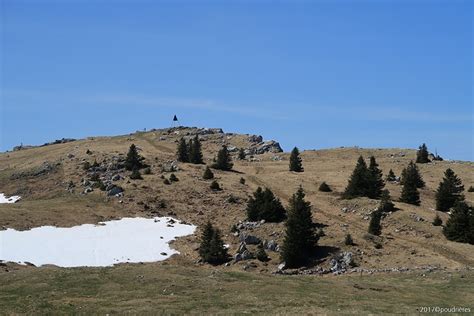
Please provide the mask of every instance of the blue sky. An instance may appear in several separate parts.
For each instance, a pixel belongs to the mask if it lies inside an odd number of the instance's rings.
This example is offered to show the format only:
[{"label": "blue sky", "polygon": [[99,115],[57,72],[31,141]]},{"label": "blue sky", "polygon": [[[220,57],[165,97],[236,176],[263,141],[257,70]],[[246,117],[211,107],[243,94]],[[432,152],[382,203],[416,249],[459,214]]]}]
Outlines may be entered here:
[{"label": "blue sky", "polygon": [[19,144],[40,144],[57,138],[123,134],[137,130],[170,126],[173,114],[177,114],[184,126],[223,127],[226,131],[261,134],[266,138],[279,140],[286,151],[297,145],[302,150],[344,146],[415,148],[423,142],[446,158],[474,160],[473,127],[473,5],[471,1],[355,1],[131,1],[22,1],[3,0],[1,8],[1,74],[0,151],[6,151]]}]

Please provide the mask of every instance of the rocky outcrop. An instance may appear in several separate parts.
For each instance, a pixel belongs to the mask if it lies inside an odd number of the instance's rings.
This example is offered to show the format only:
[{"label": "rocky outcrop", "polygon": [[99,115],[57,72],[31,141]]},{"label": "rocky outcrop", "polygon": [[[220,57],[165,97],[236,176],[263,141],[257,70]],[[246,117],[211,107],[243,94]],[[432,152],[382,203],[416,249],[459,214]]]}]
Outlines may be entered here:
[{"label": "rocky outcrop", "polygon": [[239,238],[240,242],[242,242],[246,244],[254,244],[256,245],[261,243],[261,239],[253,235],[252,235],[245,233],[240,233]]},{"label": "rocky outcrop", "polygon": [[331,268],[330,269],[334,274],[338,274],[345,273],[348,269],[353,267],[354,265],[353,256],[352,252],[341,252],[341,253],[337,255],[333,258],[330,260],[330,264]]},{"label": "rocky outcrop", "polygon": [[259,154],[263,154],[268,152],[273,153],[278,153],[283,152],[283,151],[279,143],[273,140],[269,140],[271,141],[267,141],[255,144],[252,144],[251,147],[245,150],[245,154],[248,155]]}]

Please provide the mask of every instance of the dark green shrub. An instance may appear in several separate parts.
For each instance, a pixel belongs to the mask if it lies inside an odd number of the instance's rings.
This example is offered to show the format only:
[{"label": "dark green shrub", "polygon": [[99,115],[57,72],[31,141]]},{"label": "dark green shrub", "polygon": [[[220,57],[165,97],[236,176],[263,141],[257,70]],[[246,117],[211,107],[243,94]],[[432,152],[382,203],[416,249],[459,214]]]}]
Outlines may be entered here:
[{"label": "dark green shrub", "polygon": [[329,185],[325,182],[322,182],[319,187],[319,191],[324,192],[332,192],[332,190]]},{"label": "dark green shrub", "polygon": [[218,191],[222,190],[219,184],[215,179],[211,184],[210,187],[213,191]]}]

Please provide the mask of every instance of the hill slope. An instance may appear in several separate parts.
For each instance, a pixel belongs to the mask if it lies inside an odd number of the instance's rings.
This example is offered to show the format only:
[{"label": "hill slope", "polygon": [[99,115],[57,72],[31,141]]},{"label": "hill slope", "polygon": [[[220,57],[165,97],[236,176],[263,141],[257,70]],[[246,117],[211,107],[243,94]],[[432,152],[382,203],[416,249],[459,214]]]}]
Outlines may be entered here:
[{"label": "hill slope", "polygon": [[[435,227],[431,223],[437,212],[446,222],[447,214],[434,211],[434,194],[446,168],[450,167],[461,177],[466,187],[474,184],[474,164],[470,162],[436,162],[419,166],[427,187],[421,190],[421,207],[395,202],[398,209],[383,220],[382,249],[375,249],[373,241],[364,239],[367,230],[369,213],[377,206],[378,201],[364,198],[342,201],[340,197],[359,155],[367,157],[374,155],[385,175],[392,168],[397,176],[416,154],[414,150],[345,148],[304,151],[302,155],[305,173],[288,172],[288,153],[277,153],[279,147],[273,143],[265,150],[276,151],[257,154],[246,160],[234,159],[234,172],[213,171],[223,190],[214,193],[209,187],[210,181],[201,179],[205,166],[174,162],[177,139],[198,134],[202,142],[205,163],[210,164],[223,143],[232,148],[247,148],[249,153],[261,145],[259,136],[222,133],[219,129],[176,128],[142,132],[116,137],[98,137],[0,154],[0,192],[24,197],[19,204],[0,204],[0,226],[23,229],[44,225],[69,226],[131,216],[171,215],[201,227],[209,219],[224,232],[224,241],[230,245],[230,253],[235,254],[240,240],[229,231],[233,225],[245,220],[246,200],[258,186],[269,187],[285,204],[300,184],[313,206],[313,219],[324,227],[325,236],[320,239],[322,267],[332,255],[341,250],[353,251],[357,263],[361,268],[372,269],[431,266],[453,269],[474,265],[473,246],[446,241],[439,227]],[[103,169],[99,174],[106,179],[119,174],[120,180],[112,182],[125,190],[123,198],[109,197],[98,189],[84,195],[84,180],[90,178],[91,173],[82,169],[85,161],[91,163],[98,162]],[[124,156],[133,142],[151,167],[151,175],[143,175],[144,180],[129,180],[129,173],[121,170],[115,171],[113,165]],[[198,236],[191,236],[177,241],[174,246],[183,254],[171,260],[192,263],[197,260]],[[266,223],[249,231],[263,240],[273,240],[280,244],[283,237],[284,224]],[[279,262],[279,253],[268,251],[272,259],[268,264],[239,262],[230,269],[239,269],[241,265],[250,270],[274,271]],[[176,165],[180,169],[174,172],[180,181],[166,186],[161,176],[169,177],[171,165]],[[400,196],[401,185],[390,183],[386,185],[395,201]],[[356,247],[344,246],[343,239],[348,232],[354,237]],[[318,192],[321,181],[325,181],[334,189],[332,193]],[[474,202],[474,193],[466,193],[467,201]],[[246,179],[245,185],[239,182],[240,178]],[[228,201],[231,195],[237,202]]]}]

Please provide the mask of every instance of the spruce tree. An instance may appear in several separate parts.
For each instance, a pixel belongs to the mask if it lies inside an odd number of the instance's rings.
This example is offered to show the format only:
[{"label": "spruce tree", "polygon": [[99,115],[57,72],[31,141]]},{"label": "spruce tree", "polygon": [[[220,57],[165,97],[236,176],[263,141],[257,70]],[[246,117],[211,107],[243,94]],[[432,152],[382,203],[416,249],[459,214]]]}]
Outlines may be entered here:
[{"label": "spruce tree", "polygon": [[473,209],[468,204],[463,201],[457,201],[453,208],[452,212],[443,230],[444,234],[448,240],[466,243],[474,244],[473,233],[472,229],[473,229],[474,218]]},{"label": "spruce tree", "polygon": [[240,160],[244,160],[246,157],[244,148],[240,148],[238,155],[238,157]]},{"label": "spruce tree", "polygon": [[425,143],[423,143],[419,148],[417,152],[416,163],[426,163],[430,162],[429,158],[428,157],[429,155],[427,147]]},{"label": "spruce tree", "polygon": [[411,161],[408,166],[404,169],[403,170],[401,176],[401,184],[404,184],[407,178],[411,178],[410,182],[411,181],[413,181],[416,183],[416,187],[418,188],[422,188],[426,185],[422,177],[417,165]]},{"label": "spruce tree", "polygon": [[382,171],[379,168],[374,156],[370,156],[370,162],[368,170],[369,174],[369,180],[367,196],[374,199],[380,197],[384,186],[383,175]]},{"label": "spruce tree", "polygon": [[367,196],[368,192],[368,186],[370,182],[370,175],[365,161],[361,155],[358,159],[356,166],[348,182],[348,184],[343,194],[343,198],[349,199],[357,197]]},{"label": "spruce tree", "polygon": [[445,172],[443,180],[439,185],[436,194],[436,210],[446,212],[454,205],[456,201],[460,200],[464,200],[464,196],[462,194],[464,187],[460,178],[459,179],[452,169],[448,168]]},{"label": "spruce tree", "polygon": [[228,171],[232,169],[233,165],[232,161],[231,163],[231,158],[226,145],[223,145],[221,150],[218,152],[216,161],[213,166],[213,168],[221,170]]},{"label": "spruce tree", "polygon": [[219,184],[215,179],[211,184],[210,186],[211,190],[216,191],[221,191],[222,189]]},{"label": "spruce tree", "polygon": [[417,188],[416,177],[407,175],[405,178],[403,185],[400,201],[406,203],[415,205],[419,205],[420,203],[420,198],[419,193]]},{"label": "spruce tree", "polygon": [[191,142],[190,140],[189,149],[189,161],[194,164],[202,164],[203,162],[202,147],[198,136],[197,134]]},{"label": "spruce tree", "polygon": [[260,262],[265,262],[269,260],[268,256],[264,248],[262,243],[260,243],[257,247],[257,251],[256,256],[257,260],[262,261]]},{"label": "spruce tree", "polygon": [[136,168],[134,168],[130,176],[130,179],[135,180],[141,180],[143,179],[138,169]]},{"label": "spruce tree", "polygon": [[324,192],[332,192],[332,190],[329,185],[325,182],[322,182],[319,187],[319,191]]},{"label": "spruce tree", "polygon": [[221,237],[221,235],[220,230],[216,229],[215,228],[211,239],[210,248],[210,256],[207,261],[208,262],[212,264],[221,264],[229,260],[229,256],[227,250],[224,246],[224,243]]},{"label": "spruce tree", "polygon": [[263,189],[259,186],[256,191],[253,193],[253,197],[250,197],[247,203],[247,218],[251,221],[255,221],[259,220],[262,207],[263,207]]},{"label": "spruce tree", "polygon": [[390,194],[388,190],[383,190],[381,194],[381,199],[380,204],[378,208],[381,212],[390,212],[395,210],[395,208],[393,203],[391,200]]},{"label": "spruce tree", "polygon": [[181,162],[189,162],[188,149],[188,147],[184,138],[181,138],[178,143],[177,152],[177,160]]},{"label": "spruce tree", "polygon": [[381,234],[381,224],[382,212],[379,210],[375,210],[371,215],[371,217],[369,225],[368,232],[373,235],[377,235],[377,236]]},{"label": "spruce tree", "polygon": [[215,178],[214,177],[214,175],[210,168],[207,165],[206,168],[203,174],[203,179],[207,180]]},{"label": "spruce tree", "polygon": [[290,155],[289,171],[298,172],[303,172],[304,170],[302,164],[302,159],[301,159],[299,151],[297,147],[294,147]]},{"label": "spruce tree", "polygon": [[314,225],[312,219],[311,210],[311,206],[309,202],[305,201],[305,194],[301,186],[296,193],[292,197],[289,202],[288,218],[286,224],[286,229],[284,241],[282,248],[281,257],[288,267],[293,268],[303,265],[312,254],[316,246],[318,240],[318,236],[315,233]]},{"label": "spruce tree", "polygon": [[138,154],[138,150],[134,144],[132,144],[129,149],[125,162],[125,168],[130,171],[134,170],[135,169],[140,169],[144,166],[142,163],[143,158]]},{"label": "spruce tree", "polygon": [[388,174],[386,178],[387,181],[391,182],[396,181],[396,176],[393,171],[394,170],[390,169]]},{"label": "spruce tree", "polygon": [[213,264],[220,264],[227,261],[228,259],[227,249],[224,246],[223,240],[220,235],[220,231],[212,226],[212,224],[208,221],[203,230],[199,250],[199,254],[203,261]]},{"label": "spruce tree", "polygon": [[267,188],[263,191],[261,187],[258,187],[253,196],[248,200],[247,207],[247,216],[249,220],[254,221],[264,220],[268,222],[280,222],[286,218],[286,211],[278,198],[276,198],[271,190]]},{"label": "spruce tree", "polygon": [[347,234],[345,237],[344,244],[349,246],[353,246],[354,244],[353,238],[352,238],[351,234]]},{"label": "spruce tree", "polygon": [[209,220],[204,227],[203,231],[202,232],[200,245],[199,250],[199,254],[202,259],[207,262],[207,260],[209,257],[211,240],[214,232],[214,228]]}]

